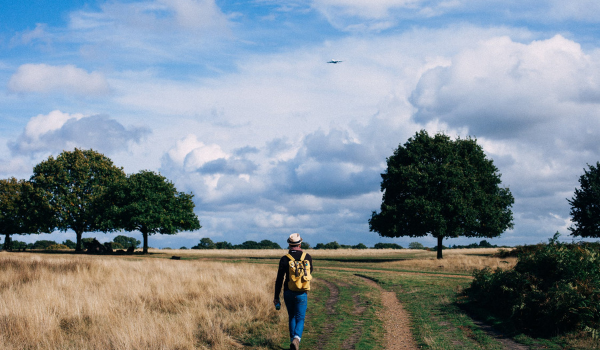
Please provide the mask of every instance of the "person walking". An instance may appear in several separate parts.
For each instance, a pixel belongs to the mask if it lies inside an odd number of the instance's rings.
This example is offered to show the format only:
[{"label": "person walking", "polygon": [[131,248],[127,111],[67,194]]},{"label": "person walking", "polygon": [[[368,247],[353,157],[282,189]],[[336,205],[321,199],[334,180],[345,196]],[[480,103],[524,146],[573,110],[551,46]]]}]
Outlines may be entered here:
[{"label": "person walking", "polygon": [[302,239],[298,233],[292,233],[288,239],[289,249],[288,253],[280,259],[275,285],[275,292],[274,303],[277,308],[280,304],[280,295],[283,284],[283,293],[289,319],[290,350],[299,350],[299,346],[303,333],[307,304],[308,290],[310,290],[310,281],[312,278],[313,265],[311,256],[301,249]]}]

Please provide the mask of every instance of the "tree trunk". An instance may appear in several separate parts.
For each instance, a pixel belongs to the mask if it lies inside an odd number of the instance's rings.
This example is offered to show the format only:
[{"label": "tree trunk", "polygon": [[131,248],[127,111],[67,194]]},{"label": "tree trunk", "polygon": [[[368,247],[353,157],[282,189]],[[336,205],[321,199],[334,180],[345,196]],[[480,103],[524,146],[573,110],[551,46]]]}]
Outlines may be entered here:
[{"label": "tree trunk", "polygon": [[437,251],[437,259],[442,259],[442,243],[443,237],[436,237],[438,238]]},{"label": "tree trunk", "polygon": [[12,243],[11,238],[9,233],[7,233],[6,232],[5,237],[6,235],[4,245],[4,250],[8,251],[12,250]]},{"label": "tree trunk", "polygon": [[76,231],[76,247],[75,251],[78,252],[79,252],[83,251],[82,246],[82,236],[83,232],[81,231]]},{"label": "tree trunk", "polygon": [[148,254],[148,232],[142,231],[143,237],[143,254]]}]

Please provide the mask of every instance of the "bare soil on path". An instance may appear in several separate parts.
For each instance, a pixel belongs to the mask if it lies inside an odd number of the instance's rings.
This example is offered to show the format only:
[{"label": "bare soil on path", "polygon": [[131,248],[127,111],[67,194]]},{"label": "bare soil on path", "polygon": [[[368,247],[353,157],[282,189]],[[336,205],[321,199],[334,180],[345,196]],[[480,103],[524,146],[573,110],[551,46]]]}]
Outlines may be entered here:
[{"label": "bare soil on path", "polygon": [[415,350],[419,349],[415,341],[410,328],[409,314],[404,309],[402,305],[398,300],[394,292],[389,292],[385,290],[374,281],[365,277],[359,276],[368,284],[376,288],[381,292],[382,298],[382,302],[384,310],[378,315],[383,322],[386,331],[385,340],[385,350]]}]

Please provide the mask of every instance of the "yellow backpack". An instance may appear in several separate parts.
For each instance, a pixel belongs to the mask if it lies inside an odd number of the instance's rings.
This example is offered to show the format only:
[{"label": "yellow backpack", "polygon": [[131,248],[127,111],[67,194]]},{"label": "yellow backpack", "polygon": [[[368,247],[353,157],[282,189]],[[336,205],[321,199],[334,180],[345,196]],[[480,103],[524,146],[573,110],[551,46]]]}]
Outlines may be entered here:
[{"label": "yellow backpack", "polygon": [[289,269],[288,273],[289,279],[288,286],[290,290],[298,292],[310,290],[310,282],[312,278],[310,270],[311,270],[310,263],[308,260],[304,260],[307,252],[303,252],[300,261],[296,261],[290,254],[285,255],[290,259],[289,264]]}]

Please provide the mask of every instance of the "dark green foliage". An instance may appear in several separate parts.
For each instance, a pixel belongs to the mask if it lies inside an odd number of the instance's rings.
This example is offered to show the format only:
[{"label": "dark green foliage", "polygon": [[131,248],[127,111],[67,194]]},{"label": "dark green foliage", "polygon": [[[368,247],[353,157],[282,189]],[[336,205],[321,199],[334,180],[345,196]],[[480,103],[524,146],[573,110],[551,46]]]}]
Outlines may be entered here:
[{"label": "dark green foliage", "polygon": [[574,197],[568,201],[571,205],[571,213],[573,225],[569,228],[573,236],[588,237],[600,237],[600,162],[596,162],[596,166],[589,165],[589,170],[584,169],[584,173],[579,180],[581,188],[575,190]]},{"label": "dark green foliage", "polygon": [[66,246],[70,249],[75,249],[76,247],[76,243],[72,241],[67,239],[68,240],[63,241],[62,244]]},{"label": "dark green foliage", "polygon": [[551,336],[576,330],[593,329],[600,329],[600,245],[596,243],[566,244],[558,242],[558,233],[549,243],[529,252],[522,252],[514,269],[505,271],[485,269],[474,273],[475,279],[465,293],[473,305],[490,311],[498,316],[511,320],[518,329],[534,335]]},{"label": "dark green foliage", "polygon": [[233,249],[282,249],[280,245],[276,243],[269,240],[263,240],[260,242],[250,241],[246,241],[241,244],[233,246]]},{"label": "dark green foliage", "polygon": [[412,242],[410,243],[409,244],[409,249],[425,249],[426,247],[422,244],[418,242]]},{"label": "dark green foliage", "polygon": [[318,243],[315,247],[315,249],[338,249],[342,248],[340,244],[338,242],[334,241],[335,242],[326,243],[328,244]]},{"label": "dark green foliage", "polygon": [[374,249],[403,249],[403,247],[395,243],[378,243],[374,245]]},{"label": "dark green foliage", "polygon": [[117,227],[129,231],[141,231],[143,238],[143,253],[148,253],[148,236],[156,233],[165,234],[175,234],[180,231],[195,230],[202,228],[194,210],[193,195],[177,191],[174,185],[163,176],[150,171],[140,171],[139,173],[133,174],[122,180],[113,182],[106,200],[111,203],[110,216],[114,221],[109,224],[110,227]]},{"label": "dark green foliage", "polygon": [[449,248],[456,249],[464,249],[483,248],[495,248],[499,247],[497,245],[493,245],[485,240],[483,240],[479,242],[481,243],[473,243],[466,245],[453,245]]},{"label": "dark green foliage", "polygon": [[192,247],[192,249],[215,249],[217,248],[215,243],[209,238],[202,238],[199,243],[198,245]]},{"label": "dark green foliage", "polygon": [[215,245],[216,249],[233,249],[233,244],[230,243],[225,241],[221,241],[223,242],[216,242]]},{"label": "dark green foliage", "polygon": [[0,180],[0,234],[5,235],[4,249],[11,250],[12,239],[10,236],[14,234],[26,234],[46,232],[51,232],[49,225],[45,225],[43,219],[52,215],[46,200],[42,191],[36,190],[29,181],[19,180],[14,178]]},{"label": "dark green foliage", "polygon": [[89,248],[90,246],[95,239],[96,238],[82,238],[81,241],[84,250],[90,249]]},{"label": "dark green foliage", "polygon": [[[359,243],[356,245],[351,247],[354,249],[368,249],[368,248],[365,244],[361,243]],[[402,247],[398,248],[401,249],[401,248]]]},{"label": "dark green foliage", "polygon": [[500,187],[500,175],[492,160],[488,160],[481,146],[473,138],[451,140],[449,136],[440,133],[431,138],[426,131],[422,130],[404,144],[399,146],[387,160],[387,169],[382,175],[381,189],[383,196],[380,213],[373,212],[369,223],[370,229],[385,237],[399,237],[404,236],[417,237],[431,235],[438,239],[438,258],[442,258],[442,239],[461,236],[472,237],[496,237],[512,226],[512,212],[510,208],[515,200],[507,188]]},{"label": "dark green foliage", "polygon": [[107,211],[108,206],[104,199],[109,185],[120,182],[125,176],[123,170],[113,165],[112,161],[105,156],[92,150],[82,150],[76,149],[72,151],[64,151],[55,159],[51,156],[46,160],[35,166],[30,180],[36,189],[43,192],[47,204],[52,210],[53,214],[45,218],[44,225],[54,227],[61,231],[73,230],[76,234],[77,240],[76,251],[82,250],[81,240],[83,232],[98,231],[111,231],[116,229]]},{"label": "dark green foliage", "polygon": [[57,242],[50,240],[39,240],[32,244],[31,250],[32,249],[45,249],[50,246],[58,244],[57,243]]},{"label": "dark green foliage", "polygon": [[30,243],[29,244],[21,241],[15,240],[10,239],[10,248],[6,248],[4,245],[7,242],[4,242],[3,247],[3,249],[21,250],[26,249],[32,249],[30,248],[34,245]]},{"label": "dark green foliage", "polygon": [[305,242],[301,242],[301,249],[310,249],[311,247],[309,243]]},{"label": "dark green foliage", "polygon": [[126,249],[132,246],[136,248],[140,247],[141,241],[136,239],[135,238],[122,235],[117,235],[113,240],[113,242],[118,244],[122,247],[118,248],[115,248],[115,246],[113,246],[114,249]]}]

